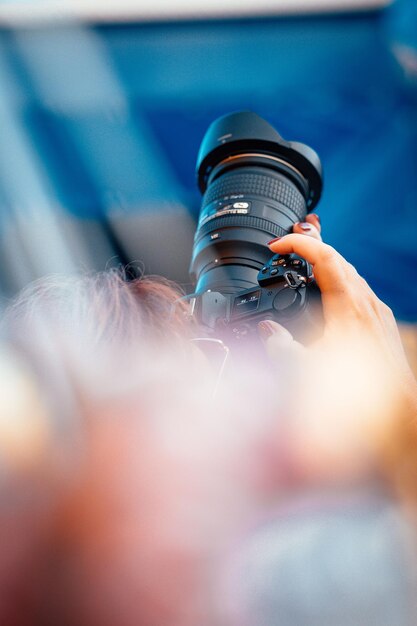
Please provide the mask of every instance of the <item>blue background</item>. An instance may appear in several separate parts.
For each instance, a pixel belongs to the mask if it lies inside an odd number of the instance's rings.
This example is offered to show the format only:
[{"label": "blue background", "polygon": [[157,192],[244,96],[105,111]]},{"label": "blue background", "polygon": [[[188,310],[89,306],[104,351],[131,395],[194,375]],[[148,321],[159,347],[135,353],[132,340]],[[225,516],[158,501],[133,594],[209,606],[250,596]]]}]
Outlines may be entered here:
[{"label": "blue background", "polygon": [[[192,228],[184,234],[177,264],[175,252],[157,235],[181,237],[183,211],[163,232],[165,216],[182,206],[195,222],[201,203],[194,176],[196,153],[205,130],[215,117],[234,110],[251,109],[270,121],[285,138],[310,144],[322,158],[325,179],[324,192],[317,210],[323,223],[323,237],[351,261],[402,321],[417,321],[417,62],[413,66],[417,40],[417,13],[411,2],[402,1],[389,10],[357,14],[241,20],[96,26],[72,25],[0,31],[0,62],[4,72],[3,97],[8,104],[8,114],[0,114],[0,218],[2,242],[0,280],[5,294],[12,294],[18,285],[13,272],[15,261],[6,255],[9,228],[17,206],[26,204],[12,189],[31,190],[18,160],[13,164],[14,137],[6,117],[11,113],[36,158],[52,208],[78,225],[93,254],[97,244],[84,225],[93,224],[119,262],[143,260],[146,267],[188,284],[187,263],[192,243]],[[160,255],[158,263],[147,259],[153,244],[141,245],[141,213],[154,216],[154,255]],[[106,253],[93,257],[92,265],[102,270]],[[10,171],[18,182],[10,187]],[[99,78],[103,66],[107,77]],[[44,246],[50,245],[46,231]]]}]

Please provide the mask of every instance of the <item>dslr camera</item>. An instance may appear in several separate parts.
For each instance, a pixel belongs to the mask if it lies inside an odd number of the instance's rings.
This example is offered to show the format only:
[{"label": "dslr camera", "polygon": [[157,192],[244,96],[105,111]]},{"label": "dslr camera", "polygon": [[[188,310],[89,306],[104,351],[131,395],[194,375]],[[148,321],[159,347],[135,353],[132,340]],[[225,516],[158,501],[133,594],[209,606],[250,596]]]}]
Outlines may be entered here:
[{"label": "dslr camera", "polygon": [[317,305],[320,299],[311,268],[306,260],[294,254],[272,256],[266,244],[272,239],[290,233],[295,222],[303,221],[307,213],[315,207],[320,197],[322,188],[322,171],[319,156],[309,147],[301,143],[285,141],[271,125],[255,113],[243,111],[225,115],[212,123],[203,139],[197,159],[197,172],[198,184],[203,197],[194,243],[190,271],[195,287],[195,293],[185,297],[187,304],[187,315],[195,319],[208,336],[239,340],[255,332],[260,320],[271,319],[283,324],[301,341],[315,324]]}]

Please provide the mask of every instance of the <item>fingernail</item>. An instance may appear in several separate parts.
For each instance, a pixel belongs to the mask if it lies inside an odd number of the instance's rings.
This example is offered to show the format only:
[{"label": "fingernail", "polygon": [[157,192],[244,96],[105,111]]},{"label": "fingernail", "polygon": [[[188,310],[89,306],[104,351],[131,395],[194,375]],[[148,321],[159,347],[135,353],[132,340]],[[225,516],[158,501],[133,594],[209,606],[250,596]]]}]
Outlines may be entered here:
[{"label": "fingernail", "polygon": [[269,321],[265,320],[258,323],[258,329],[262,339],[266,340],[271,336],[273,335],[275,331],[273,326],[271,325]]},{"label": "fingernail", "polygon": [[300,228],[305,231],[311,231],[312,227],[309,223],[305,222],[300,222],[302,223],[299,223]]},{"label": "fingernail", "polygon": [[273,239],[267,243],[268,246],[280,240],[283,237],[277,237]]},{"label": "fingernail", "polygon": [[315,214],[311,214],[311,216],[315,217],[318,221],[320,224],[321,222],[320,217],[319,215],[314,213]]}]

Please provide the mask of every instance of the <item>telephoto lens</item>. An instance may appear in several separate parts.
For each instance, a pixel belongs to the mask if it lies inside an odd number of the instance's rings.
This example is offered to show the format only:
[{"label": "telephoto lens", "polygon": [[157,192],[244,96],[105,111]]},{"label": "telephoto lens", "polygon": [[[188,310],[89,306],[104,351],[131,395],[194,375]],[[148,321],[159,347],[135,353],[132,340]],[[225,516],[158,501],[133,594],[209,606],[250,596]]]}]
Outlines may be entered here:
[{"label": "telephoto lens", "polygon": [[271,125],[255,113],[244,111],[228,114],[218,119],[211,124],[202,142],[197,161],[198,182],[203,198],[194,244],[191,266],[191,273],[196,285],[196,294],[211,291],[233,294],[258,285],[257,276],[271,254],[266,245],[269,240],[290,233],[294,223],[304,220],[307,213],[315,207],[320,197],[322,188],[322,171],[319,156],[309,147],[301,143],[285,141]]}]

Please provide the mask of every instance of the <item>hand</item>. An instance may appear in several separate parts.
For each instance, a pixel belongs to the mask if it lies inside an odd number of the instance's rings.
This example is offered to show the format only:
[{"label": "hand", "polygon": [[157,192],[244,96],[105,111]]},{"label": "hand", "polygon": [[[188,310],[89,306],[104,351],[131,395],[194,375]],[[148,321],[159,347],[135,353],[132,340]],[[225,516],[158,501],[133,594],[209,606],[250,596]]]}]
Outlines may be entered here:
[{"label": "hand", "polygon": [[[306,217],[306,225],[295,224],[292,234],[271,242],[269,246],[272,252],[282,254],[295,253],[303,257],[312,265],[316,281],[321,291],[324,321],[323,336],[308,349],[295,342],[288,331],[275,322],[261,322],[261,330],[268,331],[267,348],[272,358],[298,358],[299,380],[305,381],[299,390],[292,436],[298,468],[305,477],[334,480],[364,475],[380,456],[395,423],[417,417],[417,385],[406,360],[395,320],[389,307],[379,300],[366,282],[348,262],[330,246],[321,241],[319,220],[312,215]],[[417,445],[417,424],[415,439]]]}]

